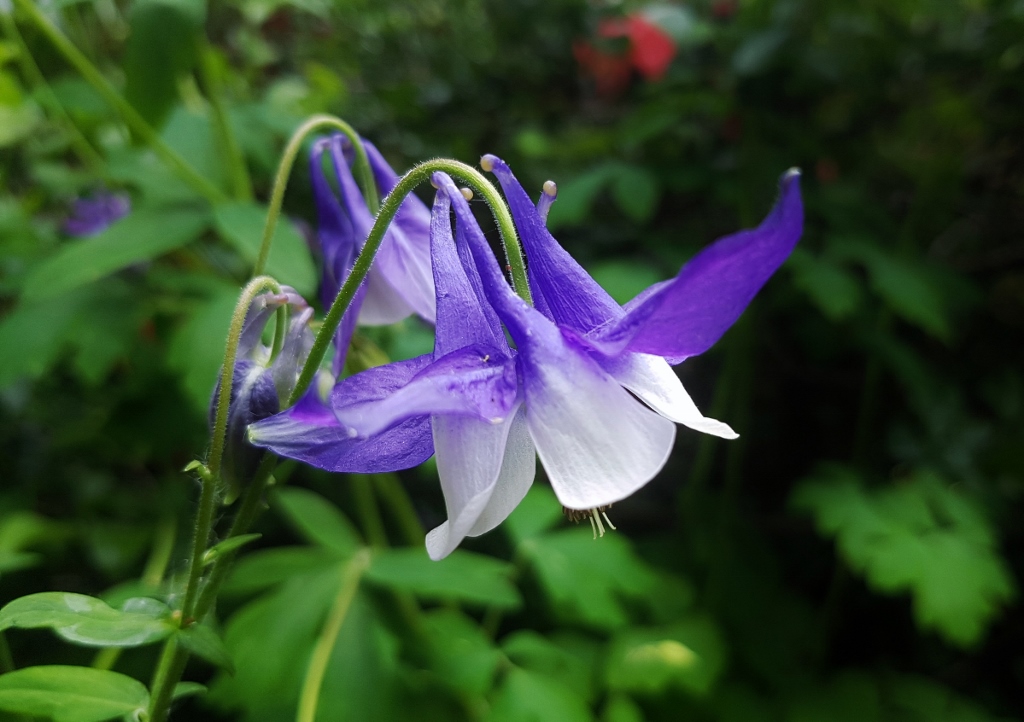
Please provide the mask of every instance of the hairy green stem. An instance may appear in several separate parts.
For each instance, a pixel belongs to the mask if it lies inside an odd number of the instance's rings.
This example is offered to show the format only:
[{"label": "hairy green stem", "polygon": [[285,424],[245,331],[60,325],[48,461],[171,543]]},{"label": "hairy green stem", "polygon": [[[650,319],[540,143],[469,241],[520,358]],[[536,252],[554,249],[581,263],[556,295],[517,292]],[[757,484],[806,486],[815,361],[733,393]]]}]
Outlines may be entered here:
[{"label": "hairy green stem", "polygon": [[355,168],[368,208],[374,216],[378,210],[378,205],[376,184],[360,136],[351,126],[340,119],[333,116],[320,114],[310,117],[294,131],[282,155],[276,172],[260,249],[252,275],[263,274],[269,256],[273,235],[281,210],[284,195],[292,168],[305,139],[312,132],[325,128],[332,128],[346,135],[352,143],[356,155]]},{"label": "hairy green stem", "polygon": [[251,179],[243,154],[230,124],[227,112],[222,99],[223,88],[214,50],[203,36],[200,40],[200,52],[199,73],[204,93],[213,112],[214,124],[219,143],[229,169],[235,198],[241,201],[252,201],[254,197]]},{"label": "hairy green stem", "polygon": [[35,61],[11,14],[0,11],[0,20],[3,24],[4,33],[17,48],[20,64],[26,80],[34,88],[35,92],[54,118],[65,126],[71,137],[72,144],[81,161],[95,173],[105,175],[105,165],[102,157],[89,142],[62,105],[45,78]]},{"label": "hairy green stem", "polygon": [[224,193],[197,171],[174,150],[164,142],[155,129],[150,126],[128,101],[124,99],[95,66],[49,19],[34,0],[13,0],[19,9],[25,13],[61,54],[82,76],[121,116],[130,129],[144,141],[176,174],[199,194],[216,204],[228,200]]},{"label": "hairy green stem", "polygon": [[525,264],[513,221],[507,206],[492,184],[477,170],[461,162],[447,159],[435,159],[418,164],[404,175],[384,201],[357,260],[338,293],[325,318],[290,398],[289,405],[294,405],[307,389],[327,352],[332,339],[353,297],[366,276],[389,225],[406,197],[419,183],[429,180],[433,172],[444,172],[468,184],[473,191],[483,197],[490,207],[500,232],[505,249],[515,291],[528,302],[532,301],[527,280]]},{"label": "hairy green stem", "polygon": [[361,576],[369,565],[370,557],[366,549],[355,554],[345,567],[339,592],[314,648],[307,670],[300,697],[296,718],[296,722],[315,722],[321,688],[329,661],[345,619],[357,592]]},{"label": "hairy green stem", "polygon": [[188,651],[178,646],[176,635],[172,635],[166,643],[163,649],[150,686],[151,694],[148,718],[148,722],[164,722],[167,716],[174,689],[184,670],[188,657]]}]

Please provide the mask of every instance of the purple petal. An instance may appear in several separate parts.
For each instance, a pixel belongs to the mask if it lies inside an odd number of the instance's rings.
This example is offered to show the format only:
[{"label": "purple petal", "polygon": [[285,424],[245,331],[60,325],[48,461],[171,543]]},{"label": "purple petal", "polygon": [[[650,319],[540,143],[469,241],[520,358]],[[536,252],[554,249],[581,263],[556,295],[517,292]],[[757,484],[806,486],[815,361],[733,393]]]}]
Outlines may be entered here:
[{"label": "purple petal", "polygon": [[64,232],[71,236],[81,237],[98,234],[128,214],[131,208],[130,197],[126,194],[101,191],[88,198],[81,198],[75,201],[72,207],[71,213],[64,223],[63,228]]},{"label": "purple petal", "polygon": [[[515,403],[518,390],[514,360],[502,355],[498,349],[475,345],[450,353],[424,367],[407,383],[396,389],[386,389],[373,380],[367,381],[366,376],[375,372],[379,374],[407,362],[399,362],[358,374],[345,380],[335,389],[331,407],[339,421],[361,437],[368,437],[407,419],[430,414],[445,414],[469,416],[493,423],[502,422]],[[358,382],[363,388],[353,393],[351,386]],[[426,356],[415,360],[419,365]]]},{"label": "purple petal", "polygon": [[334,472],[365,473],[379,473],[410,468],[423,462],[434,453],[429,417],[408,420],[370,439],[352,438],[346,429],[339,424],[331,410],[320,401],[314,387],[291,409],[249,426],[249,442],[256,446],[266,448],[281,456],[298,460],[316,467]]},{"label": "purple petal", "polygon": [[681,360],[704,352],[735,322],[755,295],[790,254],[802,231],[803,211],[799,188],[799,172],[794,170],[784,175],[780,183],[781,195],[775,206],[759,227],[723,238],[701,252],[682,268],[676,278],[659,286],[637,303],[631,304],[627,315],[590,334],[587,338],[613,355],[625,349]]},{"label": "purple petal", "polygon": [[584,333],[623,316],[621,308],[599,284],[561,247],[548,230],[538,210],[503,160],[492,155],[486,155],[482,160],[485,165],[490,165],[505,193],[529,262],[528,271],[531,287],[538,309],[550,311],[549,317],[558,323]]}]

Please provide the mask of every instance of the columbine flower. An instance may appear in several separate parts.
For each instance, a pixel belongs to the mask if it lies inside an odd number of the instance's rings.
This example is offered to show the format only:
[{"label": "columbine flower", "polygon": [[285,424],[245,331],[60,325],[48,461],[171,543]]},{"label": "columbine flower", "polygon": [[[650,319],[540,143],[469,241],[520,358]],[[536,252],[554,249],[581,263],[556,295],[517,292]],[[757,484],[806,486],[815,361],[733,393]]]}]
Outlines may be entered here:
[{"label": "columbine flower", "polygon": [[[415,313],[432,324],[436,316],[433,281],[430,265],[429,232],[430,212],[416,196],[409,195],[403,202],[386,234],[367,278],[347,312],[336,338],[335,372],[339,372],[355,324],[368,325],[388,325]],[[310,159],[310,167],[318,224],[317,235],[324,262],[324,275],[321,287],[321,297],[325,307],[329,307],[351,269],[368,235],[374,220],[354,179],[346,151],[347,138],[340,134],[315,143]],[[380,195],[388,194],[397,181],[397,176],[373,145],[363,140]],[[323,158],[326,153],[340,192],[340,199],[336,196],[323,172]]]},{"label": "columbine flower", "polygon": [[[701,416],[664,360],[651,356],[652,352],[677,360],[707,348],[728,326],[791,249],[801,229],[801,207],[794,175],[784,178],[782,199],[760,228],[723,239],[694,259],[674,281],[656,285],[625,309],[613,304],[550,237],[533,244],[540,258],[530,257],[532,284],[539,292],[537,309],[516,296],[506,282],[466,202],[447,175],[434,174],[439,190],[430,227],[438,312],[435,354],[357,374],[334,388],[330,409],[316,401],[255,424],[249,439],[280,454],[339,471],[361,471],[362,447],[385,439],[424,446],[424,420],[429,419],[449,520],[427,535],[427,550],[435,560],[449,554],[465,536],[479,535],[500,523],[523,498],[533,479],[538,454],[564,507],[581,511],[598,509],[628,496],[658,473],[672,450],[677,419],[703,431],[734,437],[728,426]],[[722,303],[709,298],[718,329],[686,315],[708,316],[686,299],[711,291],[731,297]],[[519,228],[524,237],[545,229],[540,215],[526,197],[531,216],[518,209],[518,221],[537,225]],[[458,251],[452,251],[449,209],[455,205]],[[513,352],[503,339],[502,322],[517,347]],[[561,262],[544,271],[545,254]],[[731,278],[736,282],[714,289],[715,283]],[[734,260],[746,253],[753,257],[745,264]],[[683,331],[664,331],[675,322]],[[564,281],[560,293],[548,287]]]},{"label": "columbine flower", "polygon": [[70,215],[66,219],[63,225],[64,232],[69,235],[79,237],[94,235],[104,230],[112,224],[128,214],[130,210],[130,199],[127,194],[100,191],[87,198],[79,198],[74,201]]},{"label": "columbine flower", "polygon": [[[259,460],[260,451],[246,442],[246,430],[249,424],[276,414],[285,403],[293,390],[303,362],[308,354],[314,339],[308,324],[314,312],[293,289],[285,286],[280,294],[268,293],[257,296],[248,309],[239,342],[233,377],[228,416],[227,438],[223,462],[223,478],[230,491],[229,496],[237,492],[241,484],[252,477]],[[261,342],[262,334],[267,323],[281,306],[288,306],[291,315],[283,342],[276,356],[272,358],[272,349]],[[211,401],[210,420],[212,426],[220,387],[219,380]]]}]

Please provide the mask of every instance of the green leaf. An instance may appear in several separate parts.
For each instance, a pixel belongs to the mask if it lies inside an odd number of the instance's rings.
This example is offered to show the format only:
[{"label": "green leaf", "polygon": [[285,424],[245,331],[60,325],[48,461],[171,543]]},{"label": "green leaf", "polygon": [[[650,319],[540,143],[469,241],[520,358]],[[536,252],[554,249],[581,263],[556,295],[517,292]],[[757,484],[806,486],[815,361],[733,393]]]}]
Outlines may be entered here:
[{"label": "green leaf", "polygon": [[338,562],[338,556],[330,551],[313,547],[278,547],[273,549],[263,550],[247,555],[236,564],[231,575],[222,588],[222,593],[239,595],[250,594],[282,583],[298,575],[335,566]]},{"label": "green leaf", "polygon": [[614,179],[617,166],[611,162],[598,166],[575,178],[559,186],[557,200],[550,209],[547,226],[552,230],[581,224],[585,219],[598,195],[607,184]]},{"label": "green leaf", "polygon": [[[316,271],[308,248],[303,238],[285,217],[281,217],[276,225],[270,254],[267,264],[267,272],[281,282],[292,286],[301,294],[308,296],[315,291],[317,283]],[[257,260],[267,215],[267,208],[253,203],[229,203],[218,206],[215,210],[215,224],[220,236],[230,243],[246,258],[253,263]]]},{"label": "green leaf", "polygon": [[72,325],[94,295],[95,288],[77,290],[58,298],[51,298],[38,302],[23,302],[0,321],[0,389],[22,378],[38,378],[48,371],[56,361],[67,340]]},{"label": "green leaf", "polygon": [[616,166],[612,182],[612,194],[620,209],[634,222],[643,223],[651,219],[656,209],[660,194],[660,189],[656,178],[652,172],[643,166],[622,164]]},{"label": "green leaf", "polygon": [[601,629],[613,629],[627,624],[629,620],[627,604],[629,600],[641,600],[656,588],[657,577],[644,562],[635,555],[624,537],[613,533],[595,540],[589,527],[559,532],[527,540],[520,547],[535,571],[559,619],[580,622]]},{"label": "green leaf", "polygon": [[840,321],[849,317],[857,311],[862,301],[861,286],[856,277],[842,266],[824,257],[816,257],[804,249],[796,248],[787,263],[794,275],[794,283],[809,296],[811,300],[829,320]]},{"label": "green leaf", "polygon": [[160,127],[178,98],[178,78],[195,67],[198,57],[197,30],[199,26],[194,15],[178,2],[162,2],[151,0],[143,0],[132,5],[129,20],[131,30],[124,52],[125,90],[126,98],[153,127]]},{"label": "green leaf", "polygon": [[502,526],[518,544],[529,538],[539,535],[555,526],[563,517],[561,507],[550,487],[533,484],[525,497],[507,519]]},{"label": "green leaf", "polygon": [[797,487],[791,501],[794,508],[813,514],[821,534],[835,538],[840,551],[853,570],[864,575],[873,588],[885,593],[912,592],[915,617],[921,628],[934,629],[955,645],[968,647],[979,641],[989,623],[1014,596],[1012,577],[998,553],[988,522],[970,501],[930,472],[919,471],[898,486],[868,492],[853,471],[840,467],[826,467]]},{"label": "green leaf", "polygon": [[716,627],[711,621],[700,617],[694,617],[663,628],[649,629],[630,629],[617,636],[613,641],[608,654],[606,677],[609,689],[638,693],[657,694],[669,687],[677,687],[694,694],[705,695],[723,672],[725,660],[724,644]]},{"label": "green leaf", "polygon": [[644,722],[643,712],[635,702],[627,696],[620,694],[615,694],[610,697],[604,709],[602,717],[602,722]]},{"label": "green leaf", "polygon": [[195,409],[205,417],[208,413],[212,395],[223,359],[225,342],[240,289],[232,286],[218,284],[211,295],[195,308],[190,316],[177,330],[171,340],[167,358],[168,365],[181,376],[182,384]]},{"label": "green leaf", "polygon": [[127,600],[122,610],[115,610],[101,600],[84,595],[61,592],[46,592],[26,596],[14,600],[0,610],[0,631],[10,628],[52,628],[55,632],[68,641],[87,646],[114,647],[134,647],[158,641],[171,634],[175,628],[169,621],[170,611],[167,606],[153,599],[139,598]]},{"label": "green leaf", "polygon": [[33,269],[26,279],[23,294],[23,301],[33,301],[60,295],[87,283],[95,281],[135,263],[150,260],[192,242],[205,230],[208,220],[207,212],[186,208],[141,208],[115,223],[98,235],[70,242],[62,246],[56,254]]},{"label": "green leaf", "polygon": [[493,702],[487,722],[589,722],[593,718],[585,701],[555,679],[514,667],[506,676]]},{"label": "green leaf", "polygon": [[424,548],[383,550],[375,555],[366,576],[367,581],[401,591],[409,592],[426,599],[459,601],[469,604],[492,606],[503,609],[516,609],[522,604],[519,593],[511,582],[512,566],[493,558],[458,550],[441,561],[431,561]]},{"label": "green leaf", "polygon": [[531,630],[523,630],[512,633],[502,640],[502,649],[513,663],[522,668],[542,675],[548,678],[557,680],[581,698],[588,701],[592,699],[596,691],[592,683],[593,669],[592,660],[584,659],[538,633]]},{"label": "green leaf", "polygon": [[207,693],[207,686],[194,682],[180,682],[175,687],[172,693],[172,700],[176,701],[185,697],[201,695]]},{"label": "green leaf", "polygon": [[592,276],[618,303],[623,304],[631,300],[648,287],[663,280],[660,273],[650,265],[637,261],[609,261],[597,265],[589,270]]},{"label": "green leaf", "polygon": [[272,496],[271,503],[279,508],[299,534],[308,541],[343,556],[352,555],[361,545],[361,541],[355,529],[345,516],[335,506],[319,495],[311,491],[295,487],[290,487],[277,490]]},{"label": "green leaf", "polygon": [[424,614],[424,628],[430,643],[431,668],[444,682],[465,693],[473,695],[483,695],[490,690],[502,656],[476,622],[459,612],[452,610],[438,610]]},{"label": "green leaf", "polygon": [[178,630],[177,637],[180,644],[196,655],[216,665],[225,669],[230,673],[234,673],[234,665],[230,654],[222,639],[214,630],[203,624],[194,624]]},{"label": "green leaf", "polygon": [[17,670],[0,676],[0,710],[49,718],[57,722],[97,722],[145,710],[149,702],[149,695],[144,685],[131,677],[110,671],[70,666],[38,666]]},{"label": "green leaf", "polygon": [[263,534],[257,533],[253,533],[230,537],[218,543],[211,547],[204,553],[203,560],[204,565],[208,565],[223,555],[236,550],[249,543],[257,540],[261,538]]},{"label": "green leaf", "polygon": [[879,722],[890,717],[883,715],[877,682],[863,673],[847,672],[838,676],[827,684],[818,685],[796,696],[788,705],[787,722],[819,722],[826,719],[830,722]]}]

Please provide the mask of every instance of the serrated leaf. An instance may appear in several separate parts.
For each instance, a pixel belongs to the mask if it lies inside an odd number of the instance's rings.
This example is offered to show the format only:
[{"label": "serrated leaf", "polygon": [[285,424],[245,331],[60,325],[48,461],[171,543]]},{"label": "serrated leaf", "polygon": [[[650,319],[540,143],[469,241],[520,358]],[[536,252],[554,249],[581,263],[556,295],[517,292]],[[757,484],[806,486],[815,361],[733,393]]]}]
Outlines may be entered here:
[{"label": "serrated leaf", "polygon": [[517,590],[510,580],[512,572],[511,565],[493,558],[458,550],[440,561],[431,561],[424,548],[416,549],[393,549],[381,551],[375,555],[366,576],[367,581],[396,590],[412,593],[425,599],[452,600],[471,604],[492,606],[503,609],[514,609],[520,607],[521,599]]},{"label": "serrated leaf", "polygon": [[177,639],[182,646],[203,659],[225,669],[230,673],[234,673],[234,665],[230,654],[221,637],[211,628],[202,624],[194,624],[177,630]]},{"label": "serrated leaf", "polygon": [[723,671],[725,660],[724,643],[715,625],[709,620],[699,617],[693,617],[667,627],[651,629],[631,629],[620,634],[611,642],[606,669],[606,677],[609,688],[625,692],[657,694],[670,687],[676,687],[698,695],[707,694]]},{"label": "serrated leaf", "polygon": [[826,467],[814,478],[804,481],[792,495],[793,507],[813,514],[822,535],[835,537],[838,547],[852,569],[864,575],[874,588],[885,593],[911,592],[917,624],[925,629],[936,629],[950,642],[965,647],[976,643],[1002,606],[1015,596],[1012,578],[995,548],[995,540],[985,519],[966,498],[957,493],[930,472],[920,472],[898,486],[871,491],[864,489],[855,473],[840,467]]},{"label": "serrated leaf", "polygon": [[506,676],[493,702],[487,722],[591,722],[592,716],[585,701],[555,679],[514,667]]},{"label": "serrated leaf", "polygon": [[99,722],[148,708],[149,695],[144,685],[131,677],[110,671],[70,666],[38,666],[13,671],[0,676],[0,709],[16,713],[40,716],[59,722]]},{"label": "serrated leaf", "polygon": [[624,537],[610,534],[595,540],[589,527],[559,532],[527,540],[520,547],[527,557],[559,618],[579,622],[602,629],[613,629],[627,624],[629,620],[627,601],[642,599],[656,587],[657,577],[644,562],[635,555]]},{"label": "serrated leaf", "polygon": [[207,212],[188,208],[139,208],[95,236],[69,242],[62,246],[55,255],[35,267],[26,278],[23,293],[23,300],[27,302],[58,296],[85,284],[95,281],[133,264],[152,259],[192,242],[204,231],[209,220]]},{"label": "serrated leaf", "polygon": [[277,489],[272,496],[272,504],[282,511],[294,528],[308,541],[343,556],[352,555],[361,545],[361,539],[351,523],[336,507],[321,496],[311,491],[295,487]]},{"label": "serrated leaf", "polygon": [[[276,225],[270,254],[267,264],[267,272],[281,282],[289,285],[307,297],[316,290],[317,276],[310,252],[304,239],[285,217],[281,217]],[[215,224],[220,236],[230,243],[250,262],[255,262],[258,256],[267,214],[265,207],[252,203],[226,203],[215,208]]]},{"label": "serrated leaf", "polygon": [[282,583],[298,575],[331,567],[336,566],[339,560],[337,555],[327,550],[314,547],[279,547],[253,553],[244,557],[235,565],[234,570],[222,589],[223,594],[250,594]]},{"label": "serrated leaf", "polygon": [[61,592],[45,592],[26,596],[14,600],[0,610],[0,631],[10,628],[51,628],[64,639],[81,645],[107,647],[134,647],[159,641],[172,633],[175,627],[169,622],[170,608],[155,600],[142,598],[128,600],[122,610],[115,610],[99,599],[85,595]]}]

